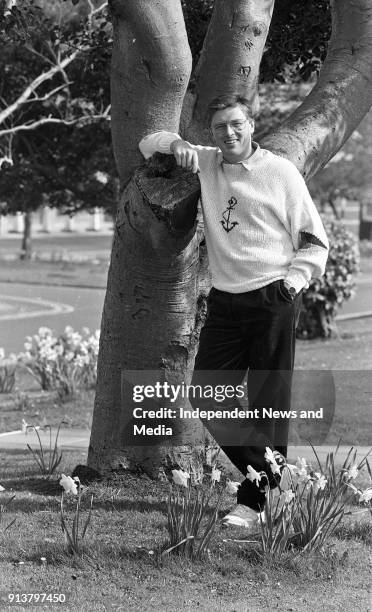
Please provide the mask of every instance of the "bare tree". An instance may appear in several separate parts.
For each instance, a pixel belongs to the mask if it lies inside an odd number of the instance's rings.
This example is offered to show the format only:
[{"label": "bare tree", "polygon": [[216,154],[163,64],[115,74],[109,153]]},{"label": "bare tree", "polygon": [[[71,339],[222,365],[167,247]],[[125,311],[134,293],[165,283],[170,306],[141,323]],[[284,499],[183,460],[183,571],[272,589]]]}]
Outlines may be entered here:
[{"label": "bare tree", "polygon": [[[19,133],[32,131],[44,125],[81,125],[91,122],[102,120],[109,120],[110,107],[92,110],[71,108],[58,114],[46,113],[36,118],[25,118],[32,104],[37,105],[56,99],[59,94],[68,92],[71,85],[66,72],[69,66],[90,49],[89,45],[81,44],[74,48],[67,44],[54,45],[46,44],[44,50],[36,49],[28,40],[24,47],[31,56],[37,56],[49,69],[45,69],[27,83],[22,91],[13,99],[0,98],[0,170],[3,162],[12,163],[12,148],[14,136]],[[87,29],[94,29],[94,20],[107,9],[107,1],[96,7],[89,1],[89,11],[87,17]],[[4,11],[4,18],[10,17],[13,9],[17,8],[17,0],[6,0]],[[58,76],[61,82],[56,87],[55,80]]]},{"label": "bare tree", "polygon": [[[232,92],[244,94],[258,110],[258,73],[275,0],[215,0],[214,10],[196,74],[196,88],[190,105],[190,94],[185,95],[191,72],[191,57],[179,0],[112,0],[114,43],[112,66],[112,130],[114,150],[122,187],[102,321],[97,392],[88,461],[90,466],[99,469],[139,466],[155,475],[169,454],[182,461],[203,438],[202,430],[197,422],[178,422],[173,425],[173,438],[155,437],[152,445],[128,444],[128,413],[132,408],[130,383],[122,373],[128,370],[160,370],[162,381],[189,382],[200,328],[204,317],[208,278],[203,237],[197,223],[198,179],[174,167],[172,159],[157,157],[143,165],[137,142],[146,134],[162,129],[178,132],[183,102],[182,135],[195,142],[208,142],[205,113],[209,102],[220,93]],[[259,144],[291,160],[306,178],[314,175],[339,149],[367,112],[372,102],[372,55],[371,51],[372,9],[370,0],[333,0],[331,4],[333,28],[328,53],[317,84],[304,102],[283,124]]]}]

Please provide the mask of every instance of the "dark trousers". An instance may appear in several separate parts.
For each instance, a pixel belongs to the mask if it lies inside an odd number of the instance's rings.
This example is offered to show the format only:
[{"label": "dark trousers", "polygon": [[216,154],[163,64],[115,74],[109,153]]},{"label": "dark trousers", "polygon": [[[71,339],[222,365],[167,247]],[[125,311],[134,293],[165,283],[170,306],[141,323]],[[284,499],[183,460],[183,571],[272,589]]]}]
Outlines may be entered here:
[{"label": "dark trousers", "polygon": [[[281,411],[290,410],[291,386],[295,352],[295,333],[301,305],[301,295],[297,295],[293,301],[283,285],[283,281],[279,280],[257,290],[238,294],[228,293],[212,288],[208,298],[208,308],[206,320],[200,335],[199,349],[196,357],[192,385],[201,385],[205,390],[208,386],[216,389],[229,388],[228,396],[219,401],[214,398],[190,398],[193,407],[203,410],[256,410],[254,418],[202,419],[206,427],[235,466],[246,476],[248,464],[258,472],[264,471],[268,477],[261,480],[260,487],[245,478],[238,490],[237,502],[258,510],[263,507],[265,499],[263,488],[269,483],[271,488],[277,486],[278,478],[273,475],[264,457],[266,447],[277,450],[286,457],[288,440],[289,418],[278,416],[274,418],[263,417],[263,408]],[[232,398],[232,388],[244,388],[246,375],[247,391],[249,406],[245,405],[244,399]]]}]

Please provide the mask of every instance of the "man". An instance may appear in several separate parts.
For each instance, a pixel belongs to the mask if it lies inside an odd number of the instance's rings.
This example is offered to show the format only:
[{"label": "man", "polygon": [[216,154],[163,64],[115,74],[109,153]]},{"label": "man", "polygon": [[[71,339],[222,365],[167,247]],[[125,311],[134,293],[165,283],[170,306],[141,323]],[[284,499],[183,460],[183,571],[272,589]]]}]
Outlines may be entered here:
[{"label": "man", "polygon": [[[227,95],[214,100],[209,107],[210,132],[216,147],[208,147],[190,144],[174,133],[158,132],[144,138],[138,146],[146,159],[156,151],[174,155],[178,166],[199,173],[205,235],[213,286],[208,298],[208,312],[201,336],[191,385],[222,384],[237,387],[248,371],[247,385],[250,408],[254,417],[243,421],[234,419],[206,421],[205,425],[237,468],[246,476],[248,464],[258,472],[266,472],[260,483],[247,477],[239,487],[236,508],[224,518],[225,524],[256,528],[258,516],[265,502],[264,486],[277,487],[279,478],[272,474],[264,456],[266,447],[277,450],[286,458],[289,418],[279,412],[290,410],[290,394],[295,348],[295,333],[300,310],[302,290],[308,287],[310,279],[319,277],[324,273],[328,252],[328,242],[322,222],[301,175],[290,161],[261,148],[252,139],[254,121],[250,114],[248,101],[236,95]],[[278,418],[267,418],[262,408],[277,410]],[[191,400],[195,407],[205,408],[210,400],[204,402]]]}]

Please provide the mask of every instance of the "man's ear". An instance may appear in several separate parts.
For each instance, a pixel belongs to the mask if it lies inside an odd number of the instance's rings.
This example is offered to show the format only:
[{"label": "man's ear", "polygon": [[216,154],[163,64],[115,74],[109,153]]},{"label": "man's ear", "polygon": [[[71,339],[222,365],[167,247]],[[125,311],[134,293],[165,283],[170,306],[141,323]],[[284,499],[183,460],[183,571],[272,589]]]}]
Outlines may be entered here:
[{"label": "man's ear", "polygon": [[209,134],[211,139],[214,144],[215,142],[215,138],[211,128],[209,126]]},{"label": "man's ear", "polygon": [[252,132],[253,134],[255,127],[255,123],[254,119],[251,118],[248,120],[251,126]]}]

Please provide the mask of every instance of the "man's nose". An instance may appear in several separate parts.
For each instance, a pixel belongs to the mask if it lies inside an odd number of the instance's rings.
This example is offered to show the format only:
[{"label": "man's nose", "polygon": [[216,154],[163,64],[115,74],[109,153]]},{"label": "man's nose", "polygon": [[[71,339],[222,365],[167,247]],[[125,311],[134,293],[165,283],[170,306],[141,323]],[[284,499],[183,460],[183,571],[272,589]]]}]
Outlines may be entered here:
[{"label": "man's nose", "polygon": [[231,124],[227,123],[226,124],[226,133],[229,135],[234,135],[234,133],[235,133],[233,128]]}]

